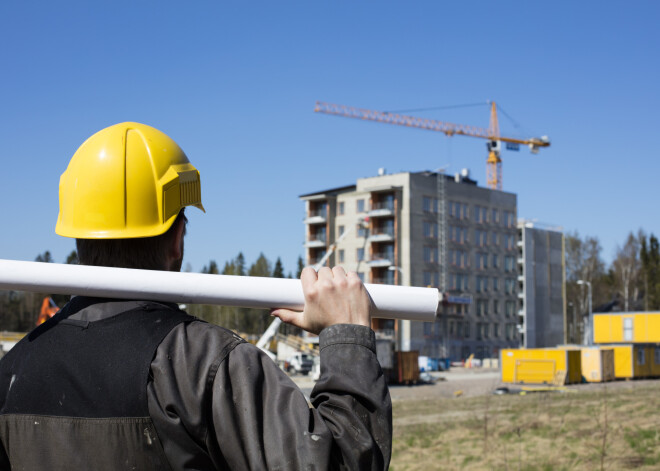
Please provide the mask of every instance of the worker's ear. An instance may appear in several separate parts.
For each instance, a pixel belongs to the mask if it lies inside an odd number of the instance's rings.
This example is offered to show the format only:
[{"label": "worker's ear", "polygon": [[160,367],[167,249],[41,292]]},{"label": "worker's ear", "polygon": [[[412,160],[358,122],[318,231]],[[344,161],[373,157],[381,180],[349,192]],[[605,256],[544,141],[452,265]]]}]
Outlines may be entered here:
[{"label": "worker's ear", "polygon": [[171,240],[171,244],[168,250],[169,266],[169,270],[179,271],[182,262],[184,251],[185,222],[182,218],[178,218],[175,223],[174,231],[174,235]]}]

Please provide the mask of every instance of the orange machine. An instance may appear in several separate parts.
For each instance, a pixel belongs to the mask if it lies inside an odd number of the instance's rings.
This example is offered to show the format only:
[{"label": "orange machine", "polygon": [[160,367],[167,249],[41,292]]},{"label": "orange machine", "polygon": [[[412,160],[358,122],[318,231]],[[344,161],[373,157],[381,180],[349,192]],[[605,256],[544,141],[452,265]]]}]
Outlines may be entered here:
[{"label": "orange machine", "polygon": [[39,325],[55,315],[59,311],[59,307],[56,304],[51,297],[45,297],[43,300],[39,316],[37,321],[37,325]]}]

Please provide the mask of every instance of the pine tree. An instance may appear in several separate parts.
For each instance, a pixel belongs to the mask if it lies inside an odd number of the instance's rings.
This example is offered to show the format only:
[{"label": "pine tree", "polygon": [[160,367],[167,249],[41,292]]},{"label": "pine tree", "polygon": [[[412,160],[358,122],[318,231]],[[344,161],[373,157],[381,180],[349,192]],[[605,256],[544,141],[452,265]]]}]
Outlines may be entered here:
[{"label": "pine tree", "polygon": [[660,250],[658,240],[652,233],[648,239],[642,238],[640,245],[640,257],[642,265],[642,274],[644,286],[644,302],[645,310],[654,310],[660,308]]},{"label": "pine tree", "polygon": [[50,263],[54,262],[50,252],[47,249],[43,254],[39,254],[35,259],[36,262],[41,262]]},{"label": "pine tree", "polygon": [[246,273],[245,268],[245,260],[244,255],[240,251],[239,253],[233,263],[234,263],[235,269],[235,273],[233,274],[240,276],[245,276]]},{"label": "pine tree", "polygon": [[65,263],[68,264],[78,264],[79,262],[77,253],[74,249],[67,257]]},{"label": "pine tree", "polygon": [[301,256],[299,256],[297,262],[297,271],[296,278],[300,278],[302,272],[305,266],[303,260]]},{"label": "pine tree", "polygon": [[276,261],[275,266],[273,270],[272,276],[276,278],[284,278],[284,272],[282,263],[280,257],[278,257]]},{"label": "pine tree", "polygon": [[219,270],[217,264],[214,260],[210,260],[209,264],[208,266],[204,266],[201,272],[207,274],[219,274]]}]

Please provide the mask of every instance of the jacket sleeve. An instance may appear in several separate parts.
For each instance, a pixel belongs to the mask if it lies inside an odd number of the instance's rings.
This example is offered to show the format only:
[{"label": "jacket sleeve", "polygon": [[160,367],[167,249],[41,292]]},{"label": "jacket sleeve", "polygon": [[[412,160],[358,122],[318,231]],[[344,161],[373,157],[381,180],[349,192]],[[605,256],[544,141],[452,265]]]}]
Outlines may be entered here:
[{"label": "jacket sleeve", "polygon": [[373,331],[367,327],[351,325],[337,325],[325,329],[320,335],[321,375],[311,394],[311,408],[302,392],[270,359],[252,345],[238,344],[218,367],[212,383],[211,427],[207,445],[211,453],[220,453],[230,469],[315,470],[335,469],[368,470],[387,469],[389,465],[392,435],[391,401],[386,383],[375,353],[375,339]]}]

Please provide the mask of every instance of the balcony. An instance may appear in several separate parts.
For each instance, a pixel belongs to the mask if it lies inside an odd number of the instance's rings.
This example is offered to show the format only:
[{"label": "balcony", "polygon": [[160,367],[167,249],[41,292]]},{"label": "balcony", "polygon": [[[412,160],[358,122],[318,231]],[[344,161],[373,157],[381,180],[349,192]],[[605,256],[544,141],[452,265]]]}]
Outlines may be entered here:
[{"label": "balcony", "polygon": [[386,340],[395,340],[395,336],[396,334],[394,329],[377,329],[374,331],[376,339],[381,340],[381,339]]},{"label": "balcony", "polygon": [[307,248],[321,248],[326,247],[326,240],[325,236],[317,235],[311,235],[309,240],[306,241],[304,245]]},{"label": "balcony", "polygon": [[373,254],[371,260],[367,261],[368,266],[375,268],[380,267],[388,267],[393,265],[394,256],[393,252],[387,252],[383,253],[377,253]]},{"label": "balcony", "polygon": [[394,234],[394,230],[392,229],[378,228],[374,228],[373,232],[368,238],[368,242],[391,242],[395,240]]},{"label": "balcony", "polygon": [[325,224],[327,221],[327,211],[324,209],[320,210],[310,211],[304,221],[305,224]]},{"label": "balcony", "polygon": [[395,212],[394,211],[394,204],[391,200],[390,202],[379,202],[373,203],[371,208],[368,213],[368,217],[383,217],[394,216]]},{"label": "balcony", "polygon": [[392,275],[393,276],[378,277],[374,277],[372,281],[372,283],[379,284],[384,284],[393,285],[394,283],[394,276]]}]

